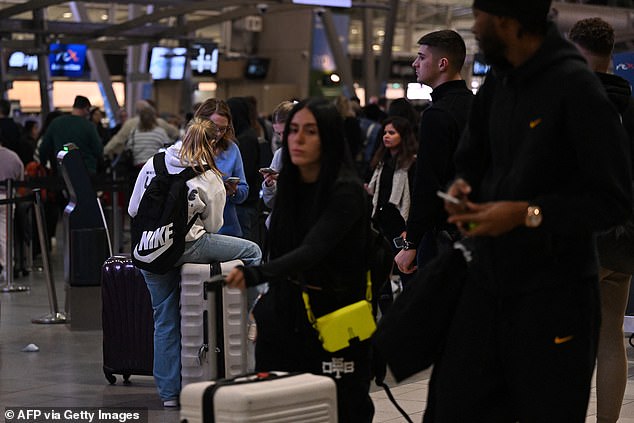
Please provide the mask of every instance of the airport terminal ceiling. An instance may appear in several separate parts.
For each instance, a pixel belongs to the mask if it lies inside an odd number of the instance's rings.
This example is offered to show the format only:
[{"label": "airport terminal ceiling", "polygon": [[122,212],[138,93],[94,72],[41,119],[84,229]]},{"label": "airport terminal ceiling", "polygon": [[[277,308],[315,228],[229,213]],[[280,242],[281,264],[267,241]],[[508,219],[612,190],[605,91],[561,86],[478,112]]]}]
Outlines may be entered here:
[{"label": "airport terminal ceiling", "polygon": [[[0,47],[35,51],[41,46],[51,42],[84,43],[90,48],[98,48],[105,52],[125,52],[126,46],[147,43],[176,46],[189,40],[217,42],[222,54],[250,54],[254,51],[240,51],[246,48],[233,42],[231,33],[235,36],[236,28],[250,33],[251,41],[259,32],[268,30],[259,18],[265,13],[277,13],[306,6],[292,4],[291,0],[264,1],[260,0],[203,0],[181,1],[165,0],[125,2],[92,1],[88,2],[65,2],[57,0],[0,0]],[[332,8],[334,12],[350,13],[348,54],[358,57],[363,54],[363,22],[370,15],[372,24],[372,48],[378,54],[382,48],[385,34],[385,20],[391,5],[398,4],[398,11],[394,32],[393,57],[411,57],[417,48],[416,41],[420,35],[428,31],[446,27],[454,28],[465,37],[470,51],[475,51],[475,42],[470,33],[472,19],[471,0],[353,0],[351,9]],[[554,5],[566,19],[572,21],[584,14],[589,13],[606,18],[617,29],[617,41],[632,49],[634,37],[633,0],[599,1],[603,6],[589,6],[590,1],[555,2]]]}]

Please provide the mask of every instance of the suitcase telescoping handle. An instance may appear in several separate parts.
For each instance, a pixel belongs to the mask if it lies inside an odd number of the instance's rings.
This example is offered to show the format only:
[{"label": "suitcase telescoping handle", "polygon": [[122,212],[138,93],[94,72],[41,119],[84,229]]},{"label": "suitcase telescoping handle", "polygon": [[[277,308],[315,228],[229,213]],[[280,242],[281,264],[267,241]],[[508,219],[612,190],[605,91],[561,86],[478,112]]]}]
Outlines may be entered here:
[{"label": "suitcase telescoping handle", "polygon": [[237,266],[243,266],[244,264],[241,260],[237,259],[224,262],[215,262],[210,265],[210,281],[223,280],[229,274],[231,270]]}]

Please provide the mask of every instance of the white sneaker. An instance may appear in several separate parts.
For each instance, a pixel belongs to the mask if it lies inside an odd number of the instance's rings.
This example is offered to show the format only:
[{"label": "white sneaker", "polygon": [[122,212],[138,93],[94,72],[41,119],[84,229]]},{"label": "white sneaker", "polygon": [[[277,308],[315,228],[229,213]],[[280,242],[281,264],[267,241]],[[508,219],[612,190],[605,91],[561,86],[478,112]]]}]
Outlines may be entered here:
[{"label": "white sneaker", "polygon": [[163,407],[166,408],[177,408],[180,406],[179,403],[178,399],[169,399],[171,400],[167,400],[163,401]]}]

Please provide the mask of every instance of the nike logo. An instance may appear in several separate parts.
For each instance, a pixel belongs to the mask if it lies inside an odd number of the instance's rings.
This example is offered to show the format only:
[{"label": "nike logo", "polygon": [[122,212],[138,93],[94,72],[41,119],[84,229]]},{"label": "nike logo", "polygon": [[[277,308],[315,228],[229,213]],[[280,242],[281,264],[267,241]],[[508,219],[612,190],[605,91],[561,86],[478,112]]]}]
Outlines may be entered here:
[{"label": "nike logo", "polygon": [[[150,263],[160,256],[173,245],[173,233],[172,231],[173,223],[171,223],[154,231],[144,231],[139,242],[135,247],[133,253],[134,257],[141,262]],[[143,252],[147,250],[147,254]]]},{"label": "nike logo", "polygon": [[564,337],[562,337],[556,336],[554,339],[554,343],[557,345],[568,342],[568,341],[572,340],[574,336],[572,335]]},{"label": "nike logo", "polygon": [[532,120],[529,124],[530,128],[533,129],[536,127],[542,122],[542,118],[537,118],[539,119]]}]

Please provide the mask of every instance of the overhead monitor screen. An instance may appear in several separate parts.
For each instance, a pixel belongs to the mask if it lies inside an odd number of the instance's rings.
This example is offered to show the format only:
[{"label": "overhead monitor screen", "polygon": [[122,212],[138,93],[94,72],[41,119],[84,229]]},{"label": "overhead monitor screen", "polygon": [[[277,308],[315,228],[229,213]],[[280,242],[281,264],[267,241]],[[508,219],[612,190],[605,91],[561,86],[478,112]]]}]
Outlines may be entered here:
[{"label": "overhead monitor screen", "polygon": [[187,57],[187,49],[183,47],[172,48],[166,47],[153,47],[152,49],[149,68],[149,72],[154,80],[179,80],[183,79]]},{"label": "overhead monitor screen", "polygon": [[266,78],[268,71],[270,59],[266,58],[252,57],[247,60],[245,72],[245,77],[249,79],[261,79]]},{"label": "overhead monitor screen", "polygon": [[191,53],[191,66],[193,75],[197,76],[216,75],[218,70],[218,49],[216,45],[212,44],[196,44],[192,46],[193,50]]},{"label": "overhead monitor screen", "polygon": [[50,45],[49,59],[50,65],[50,72],[52,76],[58,76],[79,77],[83,76],[86,54],[86,46],[79,44],[62,44],[56,43]]}]

